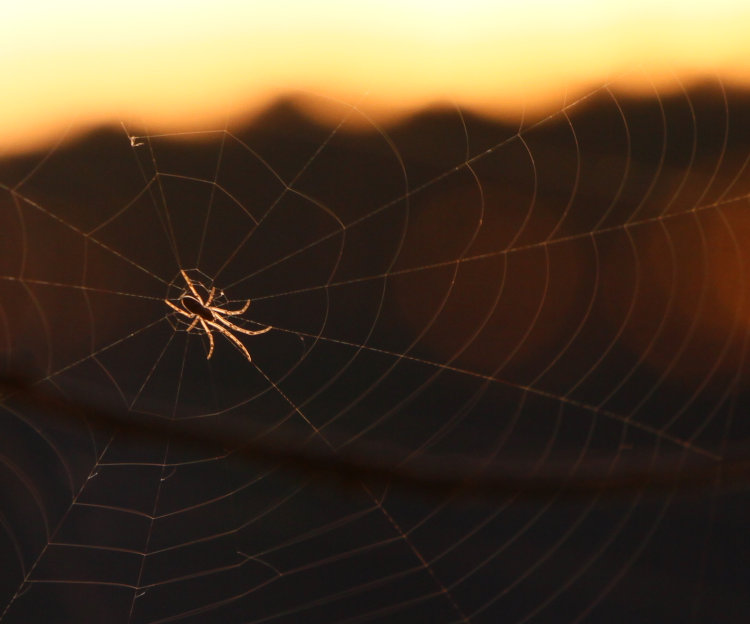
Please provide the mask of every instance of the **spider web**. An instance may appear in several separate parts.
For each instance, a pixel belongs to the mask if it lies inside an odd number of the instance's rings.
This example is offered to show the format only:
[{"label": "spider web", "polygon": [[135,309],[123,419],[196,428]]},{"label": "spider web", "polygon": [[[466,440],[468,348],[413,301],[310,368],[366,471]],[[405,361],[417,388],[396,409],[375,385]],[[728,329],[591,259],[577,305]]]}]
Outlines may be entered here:
[{"label": "spider web", "polygon": [[[4,159],[0,169],[0,341],[5,372],[25,371],[39,391],[179,423],[199,423],[214,431],[249,431],[233,445],[213,443],[189,448],[168,437],[154,440],[81,421],[76,426],[10,392],[3,397],[0,445],[0,621],[183,622],[441,622],[746,621],[747,550],[739,546],[748,510],[747,492],[714,488],[687,493],[676,488],[654,495],[639,487],[611,499],[605,490],[582,501],[569,499],[564,488],[531,500],[519,492],[479,498],[412,492],[365,478],[347,487],[241,453],[249,440],[292,440],[315,453],[364,457],[398,469],[438,464],[446,474],[500,471],[574,481],[578,475],[699,464],[709,470],[747,439],[747,375],[748,97],[717,82],[634,99],[619,94],[616,81],[566,102],[548,117],[509,126],[448,105],[383,128],[367,115],[367,104],[309,96],[337,122],[312,121],[288,99],[251,122],[179,134],[157,134],[131,123],[61,142],[48,152]],[[176,324],[164,302],[182,288],[181,269],[224,292],[220,305],[234,310],[251,301],[243,323],[273,327],[266,335],[238,336],[252,356],[252,363],[219,333],[210,361],[206,336]]]}]

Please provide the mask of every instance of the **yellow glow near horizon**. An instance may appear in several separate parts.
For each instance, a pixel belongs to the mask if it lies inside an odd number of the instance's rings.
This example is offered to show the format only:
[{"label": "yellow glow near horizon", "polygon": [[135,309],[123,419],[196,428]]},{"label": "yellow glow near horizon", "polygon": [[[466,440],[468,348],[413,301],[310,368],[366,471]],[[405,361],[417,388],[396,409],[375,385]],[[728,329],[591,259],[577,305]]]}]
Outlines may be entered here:
[{"label": "yellow glow near horizon", "polygon": [[750,8],[745,1],[679,2],[634,1],[614,4],[584,0],[563,3],[556,0],[528,0],[522,3],[464,0],[460,3],[437,0],[406,1],[278,0],[270,4],[233,0],[131,1],[124,3],[78,0],[64,2],[33,0],[6,6],[0,26],[0,79],[4,88],[0,108],[0,152],[24,149],[52,139],[71,123],[77,128],[135,118],[165,130],[189,129],[212,120],[256,110],[285,92],[304,90],[356,102],[367,92],[372,112],[386,117],[439,101],[450,101],[499,116],[537,114],[558,106],[564,93],[569,97],[637,67],[618,81],[620,88],[647,88],[663,79],[690,81],[716,73],[724,80],[750,84]]}]

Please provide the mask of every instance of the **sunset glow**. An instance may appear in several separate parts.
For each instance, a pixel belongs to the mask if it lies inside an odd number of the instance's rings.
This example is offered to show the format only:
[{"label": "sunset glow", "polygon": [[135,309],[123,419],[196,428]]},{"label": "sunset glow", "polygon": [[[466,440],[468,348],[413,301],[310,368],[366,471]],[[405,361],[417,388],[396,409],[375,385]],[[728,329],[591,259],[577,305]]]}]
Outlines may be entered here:
[{"label": "sunset glow", "polygon": [[14,151],[54,140],[68,127],[75,131],[97,124],[132,120],[155,129],[189,129],[260,109],[281,94],[307,92],[362,105],[370,113],[385,119],[434,102],[451,102],[498,116],[538,115],[613,79],[619,89],[649,90],[719,76],[725,82],[750,83],[750,9],[744,2],[632,2],[627,5],[579,0],[570,4],[539,0],[518,4],[480,1],[399,3],[394,0],[351,3],[335,0],[313,3],[291,0],[262,4],[226,0],[211,3],[137,0],[117,4],[79,0],[63,3],[38,0],[8,5],[0,29],[0,75],[4,89],[0,110],[0,152]]}]

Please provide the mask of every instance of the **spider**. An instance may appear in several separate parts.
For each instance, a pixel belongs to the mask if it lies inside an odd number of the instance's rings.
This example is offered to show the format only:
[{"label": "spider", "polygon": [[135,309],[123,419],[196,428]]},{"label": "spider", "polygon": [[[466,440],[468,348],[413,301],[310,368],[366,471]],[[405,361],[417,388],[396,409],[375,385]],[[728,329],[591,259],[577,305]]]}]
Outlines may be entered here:
[{"label": "spider", "polygon": [[242,308],[237,310],[228,310],[216,305],[212,305],[217,290],[212,286],[205,299],[201,296],[194,282],[182,269],[181,274],[188,288],[179,296],[178,301],[182,307],[176,305],[168,299],[164,299],[165,303],[177,313],[191,320],[186,331],[191,332],[199,323],[209,338],[209,344],[207,359],[211,359],[214,349],[214,340],[212,330],[218,331],[234,344],[250,363],[251,356],[243,344],[231,331],[239,332],[248,335],[257,335],[265,333],[271,330],[271,325],[259,330],[249,330],[238,326],[226,318],[243,314],[248,308],[251,300],[247,300]]}]

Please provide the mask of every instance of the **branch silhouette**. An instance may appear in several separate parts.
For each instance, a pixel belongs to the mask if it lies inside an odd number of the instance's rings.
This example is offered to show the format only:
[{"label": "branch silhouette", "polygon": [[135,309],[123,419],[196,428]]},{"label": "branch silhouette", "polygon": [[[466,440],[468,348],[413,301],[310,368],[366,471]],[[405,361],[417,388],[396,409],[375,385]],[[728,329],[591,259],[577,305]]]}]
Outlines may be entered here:
[{"label": "branch silhouette", "polygon": [[585,463],[573,474],[534,474],[530,476],[497,473],[478,463],[447,461],[441,458],[420,461],[418,465],[398,465],[383,458],[382,449],[360,449],[357,454],[313,451],[301,442],[269,436],[251,427],[220,430],[191,422],[172,420],[92,405],[82,400],[61,397],[43,389],[24,376],[0,375],[1,404],[11,400],[42,410],[68,422],[115,430],[139,439],[155,441],[166,440],[195,448],[219,445],[249,461],[280,465],[311,478],[327,480],[344,487],[359,487],[363,481],[408,489],[429,495],[537,500],[557,495],[569,500],[585,500],[594,497],[614,497],[640,492],[692,492],[706,488],[747,488],[750,484],[750,462],[745,453],[735,453],[722,459],[685,460],[685,455],[659,460],[644,468],[640,461],[635,468],[616,472],[587,468]]}]

